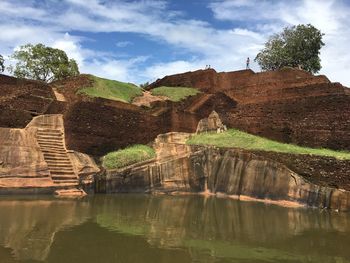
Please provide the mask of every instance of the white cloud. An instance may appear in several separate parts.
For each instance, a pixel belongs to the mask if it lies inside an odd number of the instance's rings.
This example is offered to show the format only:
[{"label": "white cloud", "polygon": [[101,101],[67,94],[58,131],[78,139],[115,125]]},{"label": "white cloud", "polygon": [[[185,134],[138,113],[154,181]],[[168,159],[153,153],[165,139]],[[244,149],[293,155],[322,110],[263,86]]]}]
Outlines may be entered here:
[{"label": "white cloud", "polygon": [[142,73],[147,81],[154,81],[158,78],[165,77],[163,76],[179,73],[196,70],[202,68],[204,68],[203,63],[203,61],[186,61],[180,60],[178,61],[174,61],[167,63],[158,63],[153,65],[149,67]]},{"label": "white cloud", "polygon": [[128,46],[133,45],[133,43],[129,41],[120,41],[116,43],[116,46],[120,48],[123,48]]},{"label": "white cloud", "polygon": [[126,82],[139,83],[142,83],[135,80],[135,75],[138,74],[138,64],[146,61],[149,58],[144,56],[140,56],[132,59],[119,59],[121,60],[104,58],[105,59],[94,59],[83,64],[80,68],[82,72],[92,74],[97,76],[104,77],[109,79],[113,79]]},{"label": "white cloud", "polygon": [[329,0],[308,0],[286,1],[269,1],[251,0],[247,1],[241,0],[225,0],[216,2],[210,5],[216,18],[222,20],[228,20],[233,22],[242,21],[255,21],[250,27],[266,39],[271,34],[280,31],[285,26],[310,23],[320,30],[325,34],[324,38],[325,46],[321,51],[321,63],[323,67],[320,73],[326,75],[333,81],[338,81],[346,85],[350,86],[349,70],[350,68],[350,54],[348,51],[348,43],[350,43],[350,24],[348,18],[350,14],[350,9],[343,1]]},{"label": "white cloud", "polygon": [[[34,43],[39,42],[65,50],[69,56],[77,60],[82,71],[111,78],[138,82],[138,83],[165,75],[205,67],[208,63],[218,70],[236,70],[244,68],[246,57],[254,57],[270,34],[280,31],[283,26],[301,23],[311,23],[326,33],[325,39],[326,45],[322,50],[321,58],[324,67],[322,71],[333,80],[350,85],[350,80],[347,74],[350,63],[347,44],[350,40],[350,29],[348,20],[349,8],[340,1],[330,0],[298,0],[294,1],[250,0],[226,0],[214,1],[208,6],[213,12],[215,19],[232,21],[232,28],[219,29],[205,21],[186,19],[180,12],[170,10],[167,1],[129,1],[117,0],[113,1],[81,0],[48,1],[43,5],[32,6],[35,0],[20,1],[12,0],[2,0],[0,4],[0,15],[4,14],[4,18],[0,18],[0,50],[5,55],[10,54],[15,47],[29,42]],[[169,61],[165,57],[163,62],[152,63],[143,73],[144,61],[136,59],[117,58],[112,54],[84,48],[84,39],[75,37],[71,31],[96,32],[127,32],[136,33],[155,41],[174,47],[190,54],[188,59]],[[115,43],[116,47],[125,47],[131,44],[128,40]],[[253,69],[258,70],[257,64],[252,63]]]},{"label": "white cloud", "polygon": [[83,65],[84,58],[84,54],[83,56],[84,51],[81,47],[79,43],[79,39],[74,38],[67,33],[65,33],[62,39],[57,39],[57,40],[53,42],[52,47],[63,50],[67,53],[68,57],[71,58],[75,59],[79,66]]}]

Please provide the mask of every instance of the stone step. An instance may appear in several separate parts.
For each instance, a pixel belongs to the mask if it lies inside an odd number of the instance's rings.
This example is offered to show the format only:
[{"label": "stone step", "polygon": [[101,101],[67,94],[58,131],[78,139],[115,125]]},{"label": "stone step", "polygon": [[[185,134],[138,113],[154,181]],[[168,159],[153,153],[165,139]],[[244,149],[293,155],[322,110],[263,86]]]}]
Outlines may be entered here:
[{"label": "stone step", "polygon": [[48,134],[37,134],[36,137],[38,139],[58,139],[63,140],[63,136],[62,135]]},{"label": "stone step", "polygon": [[59,172],[70,172],[74,173],[73,167],[72,166],[60,167],[56,167],[53,165],[49,165],[49,168],[50,172],[54,172],[58,171]]},{"label": "stone step", "polygon": [[71,161],[69,160],[64,160],[54,159],[50,159],[45,161],[51,163],[49,164],[62,165],[71,165]]},{"label": "stone step", "polygon": [[46,127],[44,129],[47,127],[51,127],[51,129],[55,130],[54,124],[53,126],[52,123],[39,123],[38,126],[38,128],[41,128]]},{"label": "stone step", "polygon": [[75,175],[74,171],[73,169],[68,171],[69,170],[58,170],[60,169],[52,170],[50,168],[50,172],[52,176],[53,174],[58,175],[62,175],[60,174],[66,175],[64,174],[69,175],[73,175],[71,174]]},{"label": "stone step", "polygon": [[62,185],[63,184],[72,184],[76,186],[78,186],[79,183],[77,179],[52,179],[53,183]]},{"label": "stone step", "polygon": [[49,130],[45,129],[47,130],[37,130],[37,134],[52,134],[59,135],[63,135],[63,132],[59,130]]},{"label": "stone step", "polygon": [[53,147],[54,148],[50,147],[52,148],[48,147],[43,147],[45,148],[41,149],[43,153],[62,153],[67,154],[67,152],[65,148],[61,148]]},{"label": "stone step", "polygon": [[54,179],[53,177],[52,181],[55,183],[70,183],[78,185],[79,183],[77,179]]},{"label": "stone step", "polygon": [[44,155],[45,160],[47,156],[50,160],[50,157],[53,161],[54,159],[58,160],[63,159],[69,161],[71,160],[69,158],[66,152],[65,154],[61,153],[63,154],[54,153],[43,153]]},{"label": "stone step", "polygon": [[51,156],[64,157],[68,157],[67,152],[63,151],[59,152],[60,151],[43,151],[44,156]]},{"label": "stone step", "polygon": [[76,178],[76,176],[73,170],[71,169],[72,170],[67,170],[53,169],[49,168],[51,176],[68,176]]},{"label": "stone step", "polygon": [[[53,166],[59,164],[64,164],[68,166],[71,166],[72,165],[70,161],[68,160],[56,160],[50,159],[48,160],[44,160],[47,162],[48,166]],[[62,162],[57,162],[60,161],[65,161],[64,163]]]},{"label": "stone step", "polygon": [[58,144],[63,145],[64,143],[64,141],[62,140],[49,140],[37,139],[37,141],[39,144],[46,145],[56,145]]},{"label": "stone step", "polygon": [[65,151],[65,148],[63,144],[64,143],[58,144],[50,144],[44,143],[46,144],[39,143],[40,148],[45,149],[64,149]]},{"label": "stone step", "polygon": [[60,130],[50,129],[39,129],[38,128],[37,133],[45,134],[43,133],[54,134],[62,134],[64,133]]},{"label": "stone step", "polygon": [[80,185],[76,182],[72,182],[68,181],[69,182],[59,181],[54,181],[52,182],[56,185],[55,186],[60,188],[61,189],[69,189],[78,187]]},{"label": "stone step", "polygon": [[40,144],[54,145],[58,144],[62,145],[64,143],[63,140],[59,139],[61,140],[51,140],[41,139],[37,139],[37,140],[39,144],[42,143]]},{"label": "stone step", "polygon": [[77,177],[73,175],[51,175],[52,180],[77,180]]},{"label": "stone step", "polygon": [[63,140],[63,137],[60,135],[54,136],[56,135],[37,135],[37,139],[44,140]]},{"label": "stone step", "polygon": [[60,144],[62,145],[54,144],[56,145],[44,143],[43,145],[43,143],[39,143],[40,148],[42,148],[46,150],[51,149],[61,149],[65,150],[63,143]]},{"label": "stone step", "polygon": [[36,133],[37,137],[46,136],[61,137],[63,137],[63,133],[59,132],[61,133],[56,132],[58,133],[54,132],[38,132]]},{"label": "stone step", "polygon": [[[50,168],[50,172],[56,174],[72,173],[74,174],[74,171],[72,166],[70,166],[70,170],[64,169],[55,168],[51,169]],[[50,164],[49,167],[51,167]],[[52,165],[54,165],[53,163]],[[67,167],[69,167],[68,165]]]},{"label": "stone step", "polygon": [[63,142],[64,141],[60,138],[56,139],[49,138],[51,139],[40,138],[37,138],[37,141],[40,143],[56,144],[58,143],[62,144]]},{"label": "stone step", "polygon": [[70,189],[64,189],[56,190],[55,193],[58,197],[82,197],[88,195],[81,189],[74,188]]},{"label": "stone step", "polygon": [[77,179],[77,176],[73,173],[67,173],[59,174],[55,172],[51,173],[51,178],[56,179]]},{"label": "stone step", "polygon": [[47,157],[53,157],[69,159],[67,153],[65,152],[60,153],[58,152],[44,152],[43,155],[44,153],[44,158]]},{"label": "stone step", "polygon": [[56,186],[67,188],[77,187],[78,185],[78,184],[77,180],[73,181],[74,180],[57,180],[59,181],[54,180],[53,181]]},{"label": "stone step", "polygon": [[69,158],[62,158],[64,157],[58,158],[60,157],[47,156],[45,157],[44,155],[44,158],[46,162],[51,164],[56,163],[69,163],[71,166],[71,162]]},{"label": "stone step", "polygon": [[45,162],[46,161],[47,161],[51,163],[60,163],[60,161],[65,161],[63,162],[67,163],[71,164],[71,160],[67,157],[65,156],[49,155],[44,155]]},{"label": "stone step", "polygon": [[61,163],[51,162],[50,165],[48,164],[49,166],[55,168],[64,167],[71,166],[71,163],[70,162],[68,163],[69,162],[65,163]]},{"label": "stone step", "polygon": [[53,151],[60,152],[58,151],[67,152],[65,148],[62,146],[54,145],[56,146],[40,146],[41,150],[44,151],[48,152],[49,151]]},{"label": "stone step", "polygon": [[37,133],[45,134],[43,133],[54,134],[62,134],[64,133],[60,130],[50,129],[39,129],[38,128]]},{"label": "stone step", "polygon": [[78,180],[78,178],[76,177],[66,177],[60,176],[62,177],[58,176],[52,176],[51,179],[55,182],[66,182],[75,183],[79,183]]},{"label": "stone step", "polygon": [[72,186],[77,187],[79,184],[77,180],[53,180],[53,183],[56,185],[67,187],[68,187]]}]

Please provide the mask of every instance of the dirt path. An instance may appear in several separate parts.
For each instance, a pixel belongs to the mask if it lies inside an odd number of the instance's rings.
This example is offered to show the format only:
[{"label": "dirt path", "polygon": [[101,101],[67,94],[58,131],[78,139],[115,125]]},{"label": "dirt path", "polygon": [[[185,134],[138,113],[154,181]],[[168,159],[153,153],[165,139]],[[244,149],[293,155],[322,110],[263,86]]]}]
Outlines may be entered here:
[{"label": "dirt path", "polygon": [[66,101],[66,99],[63,94],[58,92],[56,88],[52,88],[52,89],[54,92],[55,96],[58,101]]},{"label": "dirt path", "polygon": [[152,102],[159,101],[163,101],[168,100],[168,98],[164,96],[155,96],[151,94],[152,93],[148,91],[144,91],[142,96],[139,96],[134,99],[132,103],[133,104],[139,106],[143,106],[150,107]]}]

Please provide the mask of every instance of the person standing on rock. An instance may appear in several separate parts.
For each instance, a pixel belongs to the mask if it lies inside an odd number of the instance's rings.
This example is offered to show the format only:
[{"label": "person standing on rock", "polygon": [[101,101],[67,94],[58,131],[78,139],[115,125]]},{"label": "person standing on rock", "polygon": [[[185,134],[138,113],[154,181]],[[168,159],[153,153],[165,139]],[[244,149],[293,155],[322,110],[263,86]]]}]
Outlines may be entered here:
[{"label": "person standing on rock", "polygon": [[247,57],[246,64],[246,69],[249,69],[250,67],[250,59],[251,58]]}]

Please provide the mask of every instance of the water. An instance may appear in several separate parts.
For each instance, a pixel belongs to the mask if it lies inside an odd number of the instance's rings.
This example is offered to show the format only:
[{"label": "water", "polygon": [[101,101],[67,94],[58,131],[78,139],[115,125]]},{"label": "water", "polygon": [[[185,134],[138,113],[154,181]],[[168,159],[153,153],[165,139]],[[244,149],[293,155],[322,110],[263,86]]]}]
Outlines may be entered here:
[{"label": "water", "polygon": [[24,262],[83,263],[148,262],[152,263],[191,262],[342,262],[350,262],[350,215],[312,209],[296,208],[286,208],[258,203],[237,201],[212,197],[194,196],[105,195],[76,200],[56,199],[50,197],[30,198],[21,197],[17,198],[0,197],[0,263]]}]

